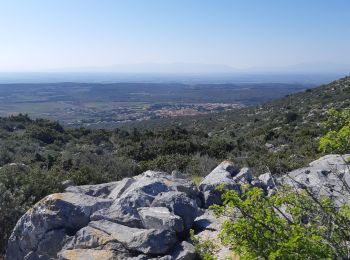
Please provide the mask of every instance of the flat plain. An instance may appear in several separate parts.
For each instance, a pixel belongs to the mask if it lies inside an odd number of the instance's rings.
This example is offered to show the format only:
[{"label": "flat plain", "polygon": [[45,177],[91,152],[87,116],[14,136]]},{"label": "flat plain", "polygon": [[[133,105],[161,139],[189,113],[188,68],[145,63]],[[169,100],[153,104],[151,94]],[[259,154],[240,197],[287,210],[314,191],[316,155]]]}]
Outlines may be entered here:
[{"label": "flat plain", "polygon": [[133,121],[139,121],[157,118],[163,118],[213,113],[231,110],[246,106],[258,104],[312,87],[311,85],[293,84],[264,83],[220,84],[190,84],[168,83],[111,83],[107,84],[89,83],[42,83],[38,84],[0,84],[0,116],[7,116],[21,113],[26,114],[34,118],[46,118],[58,121],[64,125],[74,127],[108,128],[117,126],[123,123]]}]

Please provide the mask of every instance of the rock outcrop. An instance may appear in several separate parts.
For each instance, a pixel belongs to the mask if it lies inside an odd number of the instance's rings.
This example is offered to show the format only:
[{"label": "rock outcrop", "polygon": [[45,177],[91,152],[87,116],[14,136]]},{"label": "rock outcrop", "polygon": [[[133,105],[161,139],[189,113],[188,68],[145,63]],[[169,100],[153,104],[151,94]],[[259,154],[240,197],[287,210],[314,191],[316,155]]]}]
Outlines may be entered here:
[{"label": "rock outcrop", "polygon": [[[259,186],[266,190],[268,189],[268,187],[265,183],[260,180],[260,175],[258,178],[254,178],[251,169],[245,167],[241,169],[236,168],[233,164],[227,161],[224,161],[215,168],[210,174],[206,176],[200,184],[199,189],[201,192],[203,203],[203,207],[207,208],[214,204],[221,204],[222,189],[225,190],[229,189],[234,190],[239,193],[241,192],[241,185],[250,184],[254,186]],[[273,188],[272,185],[270,188]]]},{"label": "rock outcrop", "polygon": [[331,197],[337,204],[350,203],[350,166],[349,164],[350,154],[345,155],[326,155],[310,163],[308,167],[295,170],[286,175],[282,176],[278,181],[292,186],[296,188],[302,188],[307,187],[316,195],[325,195]]},{"label": "rock outcrop", "polygon": [[170,212],[168,208],[164,207],[147,207],[143,208],[138,208],[138,212],[142,221],[143,226],[146,228],[164,229],[162,228],[173,230],[180,233],[184,231],[184,226],[182,218],[180,216],[176,215],[172,212]]},{"label": "rock outcrop", "polygon": [[18,222],[9,240],[6,256],[6,259],[100,259],[195,259],[195,253],[192,244],[185,241],[196,217],[201,203],[199,191],[194,183],[182,177],[179,173],[171,175],[161,172],[147,171],[140,175],[117,182],[94,185],[85,185],[81,186],[67,185],[66,192],[47,196],[26,213]]},{"label": "rock outcrop", "polygon": [[121,181],[103,184],[78,186],[67,185],[65,193],[52,194],[44,198],[20,218],[9,240],[6,256],[8,260],[27,259],[51,259],[78,260],[93,259],[99,260],[122,259],[160,259],[187,260],[196,259],[196,254],[188,235],[190,229],[194,229],[197,237],[203,240],[211,240],[220,245],[217,252],[220,260],[231,255],[229,248],[221,245],[218,236],[224,218],[216,218],[208,207],[214,204],[220,204],[222,192],[216,187],[220,186],[225,189],[232,189],[239,193],[243,184],[263,188],[266,195],[272,195],[279,182],[301,188],[308,186],[317,193],[329,195],[340,202],[350,202],[350,179],[349,166],[346,160],[350,156],[328,155],[313,162],[307,167],[293,171],[287,175],[274,179],[269,172],[254,178],[250,168],[237,169],[232,163],[224,161],[202,180],[198,189],[192,181],[185,179],[181,173],[177,172],[170,174],[152,171],[148,171],[132,178],[126,178]]},{"label": "rock outcrop", "polygon": [[48,260],[51,257],[55,257],[62,246],[67,236],[74,233],[85,226],[89,224],[91,214],[100,209],[108,207],[112,204],[112,200],[95,197],[77,193],[68,192],[66,193],[53,194],[48,196],[39,202],[23,216],[21,218],[16,225],[14,230],[9,240],[6,259],[37,259],[42,255],[46,255]]},{"label": "rock outcrop", "polygon": [[221,198],[222,192],[216,188],[220,186],[225,189],[233,189],[240,193],[240,187],[234,178],[239,172],[239,169],[235,167],[228,161],[224,161],[219,165],[208,175],[204,179],[200,184],[199,188],[203,195],[204,208],[207,208],[212,205],[221,203]]}]

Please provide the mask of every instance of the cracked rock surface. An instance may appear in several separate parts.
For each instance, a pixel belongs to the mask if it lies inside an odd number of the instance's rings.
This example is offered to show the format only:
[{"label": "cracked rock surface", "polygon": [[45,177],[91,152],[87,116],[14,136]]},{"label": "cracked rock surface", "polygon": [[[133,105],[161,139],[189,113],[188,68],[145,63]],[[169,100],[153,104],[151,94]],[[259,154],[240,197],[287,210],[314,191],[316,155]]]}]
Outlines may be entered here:
[{"label": "cracked rock surface", "polygon": [[53,194],[44,198],[29,210],[18,222],[10,238],[5,259],[15,260],[20,259],[53,259],[78,260],[93,259],[99,260],[110,259],[158,259],[189,260],[198,258],[189,238],[189,229],[195,229],[198,235],[212,232],[214,237],[218,234],[222,220],[216,220],[210,210],[204,209],[215,203],[221,203],[221,193],[216,190],[217,185],[222,184],[228,189],[234,189],[239,193],[241,184],[250,184],[253,179],[251,170],[247,168],[239,169],[229,162],[225,161],[216,168],[203,180],[198,189],[196,185],[177,171],[170,174],[153,171],[147,171],[137,176],[116,182],[94,185],[86,185],[80,186],[68,185],[64,193]]},{"label": "cracked rock surface", "polygon": [[[102,184],[77,186],[69,185],[64,193],[52,194],[42,199],[22,216],[16,225],[9,240],[5,259],[12,260],[60,259],[69,260],[153,259],[174,260],[188,260],[198,258],[189,238],[189,230],[194,229],[195,235],[203,240],[209,239],[219,244],[217,255],[221,260],[231,256],[230,249],[220,244],[218,237],[224,218],[216,218],[208,206],[221,203],[221,192],[216,187],[220,185],[227,189],[232,189],[239,193],[242,185],[258,186],[264,189],[266,195],[272,194],[276,184],[282,183],[297,186],[308,186],[323,194],[327,194],[341,201],[349,201],[349,194],[344,194],[344,183],[350,187],[349,163],[338,155],[327,155],[313,162],[307,167],[293,171],[289,174],[276,179],[268,172],[255,178],[249,168],[238,169],[230,162],[224,161],[202,180],[198,188],[192,181],[184,178],[182,174],[175,172],[171,175],[163,172],[148,171],[132,178],[126,178],[120,181]],[[291,181],[290,176],[296,181]]]},{"label": "cracked rock surface", "polygon": [[20,218],[10,237],[6,254],[6,259],[96,259],[100,260],[109,259],[195,259],[195,253],[192,244],[184,241],[197,215],[200,192],[192,181],[160,172],[148,171],[140,175],[115,182],[95,185],[69,186],[64,193],[51,194],[40,201]]}]

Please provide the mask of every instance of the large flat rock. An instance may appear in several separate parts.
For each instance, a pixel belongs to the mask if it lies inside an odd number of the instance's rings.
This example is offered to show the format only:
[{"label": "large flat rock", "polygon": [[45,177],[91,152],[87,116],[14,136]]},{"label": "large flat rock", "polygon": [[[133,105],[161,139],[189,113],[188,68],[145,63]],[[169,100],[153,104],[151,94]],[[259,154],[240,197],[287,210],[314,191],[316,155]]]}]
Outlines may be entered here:
[{"label": "large flat rock", "polygon": [[105,220],[98,221],[93,221],[89,223],[89,226],[102,231],[110,235],[119,242],[123,244],[125,248],[129,249],[129,250],[147,254],[164,254],[170,250],[174,246],[177,241],[176,237],[175,232],[170,230],[148,229],[144,229],[132,228],[115,223]]},{"label": "large flat rock", "polygon": [[295,170],[286,175],[282,176],[279,180],[279,182],[287,184],[297,188],[307,187],[317,195],[325,195],[334,199],[337,204],[350,203],[350,182],[349,163],[347,159],[350,158],[350,155],[326,155],[310,163],[308,167]]}]

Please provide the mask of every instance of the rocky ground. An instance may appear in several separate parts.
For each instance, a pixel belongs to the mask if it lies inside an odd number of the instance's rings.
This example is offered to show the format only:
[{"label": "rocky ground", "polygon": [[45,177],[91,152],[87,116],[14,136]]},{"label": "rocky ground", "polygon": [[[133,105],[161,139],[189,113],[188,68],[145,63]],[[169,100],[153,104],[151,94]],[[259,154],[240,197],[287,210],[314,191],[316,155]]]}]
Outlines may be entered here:
[{"label": "rocky ground", "polygon": [[[213,204],[221,203],[221,193],[215,188],[221,184],[227,189],[233,189],[240,193],[242,185],[248,184],[263,188],[266,195],[271,195],[281,182],[300,187],[306,185],[320,192],[326,193],[341,201],[348,201],[343,189],[344,183],[350,182],[348,166],[345,159],[350,156],[328,155],[312,163],[308,167],[294,171],[287,175],[274,179],[269,172],[254,178],[250,168],[237,169],[232,163],[225,161],[215,168],[201,183],[198,188],[192,181],[185,179],[179,171],[171,174],[152,171],[147,171],[140,175],[117,182],[95,185],[76,186],[68,180],[65,184],[67,187],[65,192],[47,196],[30,209],[18,222],[9,240],[6,256],[8,260],[25,259],[62,259],[69,260],[78,259],[82,260],[89,259],[165,259],[188,260],[198,258],[189,237],[189,230],[194,229],[196,236],[203,240],[210,240],[217,244],[221,243],[217,237],[223,219],[216,218],[208,207]],[[220,260],[232,256],[228,247],[219,245],[216,253]]]}]

